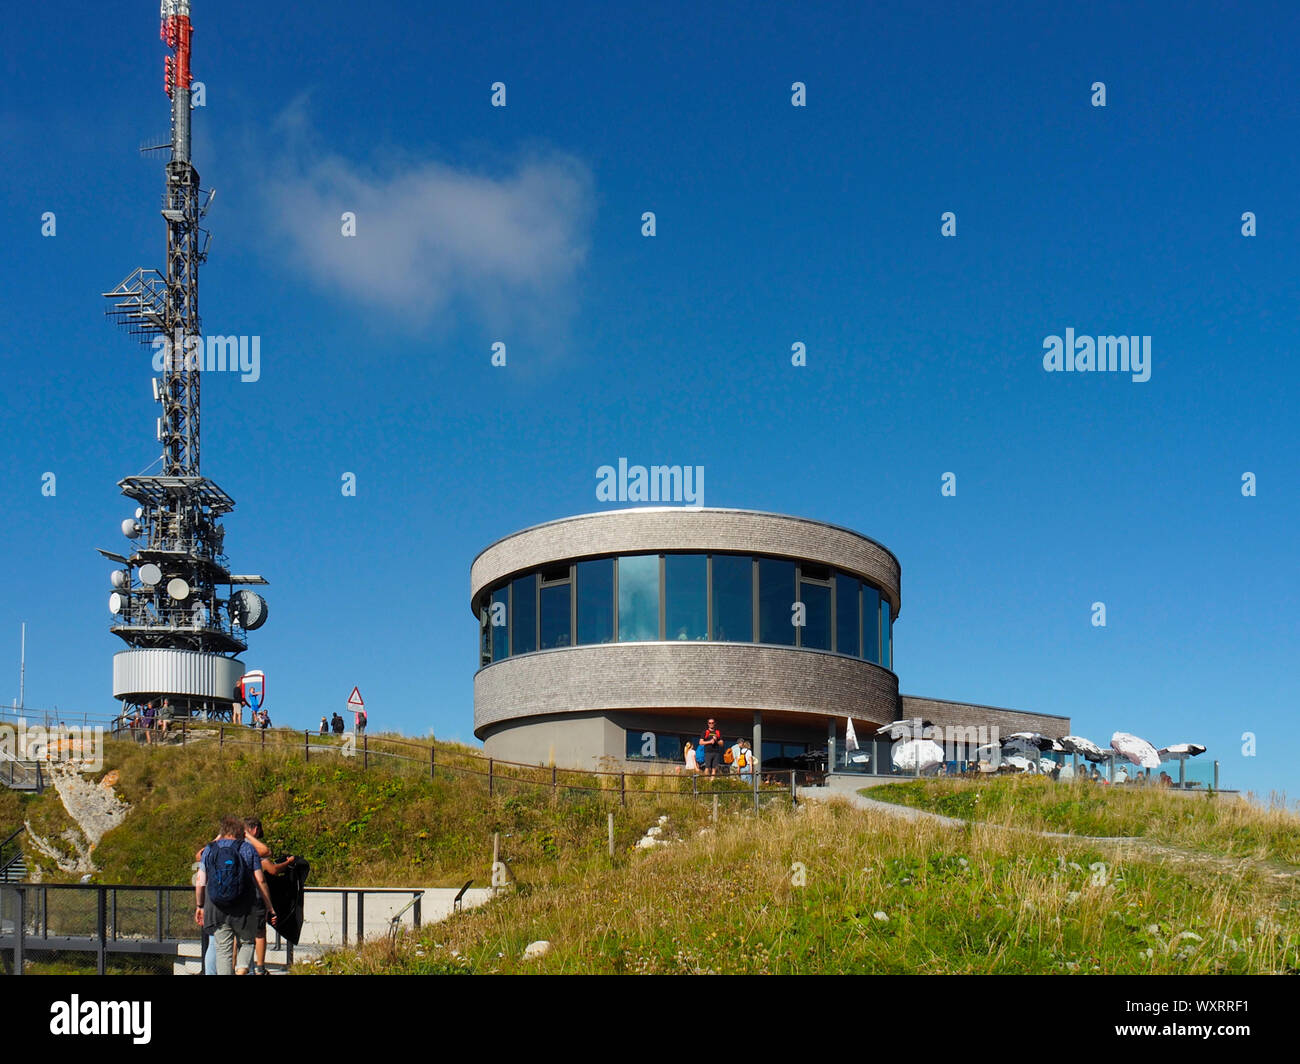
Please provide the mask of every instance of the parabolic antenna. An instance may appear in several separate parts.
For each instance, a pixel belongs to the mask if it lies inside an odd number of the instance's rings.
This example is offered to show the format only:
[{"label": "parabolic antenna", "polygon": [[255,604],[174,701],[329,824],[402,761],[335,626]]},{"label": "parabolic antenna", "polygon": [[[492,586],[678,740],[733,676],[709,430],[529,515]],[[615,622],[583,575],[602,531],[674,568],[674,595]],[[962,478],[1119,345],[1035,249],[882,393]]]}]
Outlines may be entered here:
[{"label": "parabolic antenna", "polygon": [[147,563],[139,568],[139,576],[141,583],[151,587],[156,585],[161,581],[162,577],[161,569],[155,564],[151,563]]},{"label": "parabolic antenna", "polygon": [[121,526],[122,534],[128,538],[133,539],[138,538],[142,530],[134,518],[128,518],[123,520]]},{"label": "parabolic antenna", "polygon": [[190,588],[187,582],[183,579],[178,577],[170,580],[167,585],[167,593],[173,600],[182,601],[189,597],[190,592]]},{"label": "parabolic antenna", "polygon": [[121,613],[125,607],[126,603],[126,597],[116,591],[109,595],[109,605],[110,613],[116,615]]},{"label": "parabolic antenna", "polygon": [[119,589],[126,586],[127,578],[126,572],[122,570],[113,570],[110,578],[112,586]]},{"label": "parabolic antenna", "polygon": [[262,596],[247,590],[239,590],[233,595],[230,602],[230,610],[233,618],[247,631],[255,630],[265,623],[268,613],[266,601]]}]

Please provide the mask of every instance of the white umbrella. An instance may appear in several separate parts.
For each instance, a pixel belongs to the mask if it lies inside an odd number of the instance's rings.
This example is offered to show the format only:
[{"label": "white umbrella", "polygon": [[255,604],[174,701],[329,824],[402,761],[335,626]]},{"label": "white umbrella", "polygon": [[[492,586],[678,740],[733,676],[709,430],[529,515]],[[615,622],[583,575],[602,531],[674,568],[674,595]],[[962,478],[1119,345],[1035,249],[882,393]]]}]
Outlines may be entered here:
[{"label": "white umbrella", "polygon": [[1003,745],[1004,752],[1030,759],[1036,760],[1039,754],[1039,747],[1022,735],[1015,735],[1008,738]]},{"label": "white umbrella", "polygon": [[1109,758],[1110,752],[1104,750],[1089,740],[1080,736],[1068,735],[1059,740],[1067,753],[1076,753],[1081,755],[1091,762],[1103,762]]},{"label": "white umbrella", "polygon": [[1020,772],[1025,772],[1029,771],[1033,768],[1034,763],[1024,756],[1016,755],[1003,756],[1001,763],[1003,766],[1008,767]]},{"label": "white umbrella", "polygon": [[1058,767],[1057,763],[1050,759],[1045,757],[1038,760],[1038,772],[1049,775],[1056,771]]},{"label": "white umbrella", "polygon": [[917,718],[896,721],[882,726],[881,725],[876,734],[896,741],[900,739],[917,739],[921,738],[925,729],[932,726],[930,722]]},{"label": "white umbrella", "polygon": [[1016,742],[1040,751],[1054,750],[1059,752],[1063,749],[1058,741],[1038,732],[1017,732],[1007,736],[1006,742]]},{"label": "white umbrella", "polygon": [[1137,767],[1147,769],[1158,768],[1162,760],[1155,748],[1147,741],[1129,733],[1115,732],[1112,737],[1110,745],[1115,752],[1126,758]]},{"label": "white umbrella", "polygon": [[846,737],[846,750],[855,751],[859,749],[859,746],[854,727],[852,718],[848,716],[847,720]]},{"label": "white umbrella", "polygon": [[924,739],[911,739],[894,745],[891,751],[891,757],[894,767],[902,771],[914,771],[919,773],[943,763],[945,759],[943,747],[932,740]]},{"label": "white umbrella", "polygon": [[1184,760],[1189,757],[1195,757],[1205,752],[1207,748],[1203,745],[1191,743],[1181,743],[1158,749],[1158,753],[1162,760]]}]

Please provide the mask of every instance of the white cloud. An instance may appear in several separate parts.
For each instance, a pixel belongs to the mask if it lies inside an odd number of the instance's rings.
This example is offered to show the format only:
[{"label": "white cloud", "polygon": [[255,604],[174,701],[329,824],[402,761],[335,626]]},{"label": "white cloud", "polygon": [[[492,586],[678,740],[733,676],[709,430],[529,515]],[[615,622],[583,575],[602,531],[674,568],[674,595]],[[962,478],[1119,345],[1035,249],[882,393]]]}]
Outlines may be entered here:
[{"label": "white cloud", "polygon": [[[531,153],[496,175],[429,162],[366,166],[332,155],[316,154],[289,147],[293,165],[280,166],[265,188],[272,222],[296,258],[319,284],[415,324],[467,310],[492,325],[525,318],[544,323],[572,303],[576,275],[585,257],[592,196],[590,172],[579,160],[559,152]],[[356,214],[356,237],[343,237],[341,216],[346,210]],[[301,132],[301,119],[290,114],[285,123]]]}]

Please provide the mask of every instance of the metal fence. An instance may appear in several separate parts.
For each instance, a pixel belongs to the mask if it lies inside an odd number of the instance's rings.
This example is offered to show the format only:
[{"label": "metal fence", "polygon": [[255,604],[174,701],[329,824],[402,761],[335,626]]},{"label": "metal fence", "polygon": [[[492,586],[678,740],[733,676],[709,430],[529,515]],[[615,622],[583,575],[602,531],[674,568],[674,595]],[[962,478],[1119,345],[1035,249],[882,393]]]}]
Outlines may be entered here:
[{"label": "metal fence", "polygon": [[[194,886],[46,884],[0,884],[0,953],[9,952],[14,974],[22,974],[29,954],[39,952],[94,953],[98,974],[105,974],[109,954],[179,956],[181,944],[199,941],[202,935],[195,921]],[[341,896],[337,911],[338,940],[344,945],[364,939],[366,897],[393,896],[411,898],[388,922],[394,926],[410,912],[412,926],[421,927],[423,890],[416,888],[354,888],[322,887],[306,889],[306,908],[313,908],[313,898]],[[293,963],[293,947],[268,926],[268,947],[286,950],[287,963]]]}]

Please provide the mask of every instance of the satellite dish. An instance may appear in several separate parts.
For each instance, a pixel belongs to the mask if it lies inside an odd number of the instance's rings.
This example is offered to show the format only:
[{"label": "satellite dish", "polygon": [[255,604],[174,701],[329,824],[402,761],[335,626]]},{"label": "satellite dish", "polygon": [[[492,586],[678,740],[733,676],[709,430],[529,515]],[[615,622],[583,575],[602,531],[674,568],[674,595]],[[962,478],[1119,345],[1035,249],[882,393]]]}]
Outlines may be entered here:
[{"label": "satellite dish", "polygon": [[186,599],[190,593],[190,588],[187,582],[183,579],[178,577],[169,581],[167,585],[167,593],[173,600],[182,601]]},{"label": "satellite dish", "polygon": [[140,567],[139,574],[140,581],[144,584],[151,587],[156,585],[161,581],[162,577],[161,569],[156,565],[152,563],[147,563]]},{"label": "satellite dish", "polygon": [[138,507],[135,512],[134,518],[138,521],[144,516],[144,507]]},{"label": "satellite dish", "polygon": [[253,592],[246,590],[239,590],[231,597],[230,608],[231,616],[243,629],[250,631],[259,628],[267,620],[268,611],[265,599]]},{"label": "satellite dish", "polygon": [[126,537],[132,539],[138,538],[141,532],[141,528],[133,518],[127,518],[122,521],[121,526],[122,534]]},{"label": "satellite dish", "polygon": [[116,615],[122,613],[126,605],[126,597],[116,591],[109,596],[109,605],[110,613]]},{"label": "satellite dish", "polygon": [[120,589],[126,586],[127,580],[127,573],[123,570],[114,570],[111,574],[110,579],[113,587]]}]

